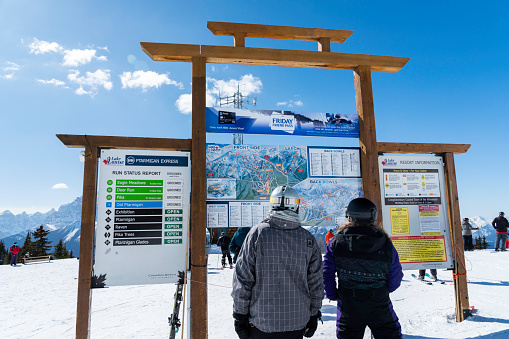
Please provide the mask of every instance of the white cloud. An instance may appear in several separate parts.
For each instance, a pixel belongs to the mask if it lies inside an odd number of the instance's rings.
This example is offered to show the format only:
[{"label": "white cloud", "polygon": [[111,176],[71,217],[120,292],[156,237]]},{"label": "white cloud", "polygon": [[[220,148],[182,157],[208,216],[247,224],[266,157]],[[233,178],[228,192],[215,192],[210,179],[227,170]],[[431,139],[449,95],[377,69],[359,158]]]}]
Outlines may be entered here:
[{"label": "white cloud", "polygon": [[53,187],[52,185],[52,189],[68,189],[69,187],[64,183],[60,183],[56,184]]},{"label": "white cloud", "polygon": [[227,81],[214,79],[215,78],[207,78],[208,82],[207,85],[211,84],[210,88],[206,89],[214,95],[223,97],[232,95],[239,89],[243,95],[248,96],[253,94],[260,93],[263,85],[259,78],[255,77],[251,74],[247,74],[242,76],[239,80],[231,79]]},{"label": "white cloud", "polygon": [[39,82],[43,84],[49,84],[57,86],[61,86],[65,85],[65,82],[55,79],[48,80],[36,79]]},{"label": "white cloud", "polygon": [[175,106],[176,104],[177,109],[183,114],[190,114],[192,111],[192,95],[190,94],[182,94],[177,100]]},{"label": "white cloud", "polygon": [[8,61],[6,62],[8,66],[7,66],[2,69],[7,72],[10,71],[17,71],[22,67],[13,62]]},{"label": "white cloud", "polygon": [[87,49],[83,50],[77,49],[71,50],[65,50],[64,52],[63,65],[66,66],[75,67],[86,64],[90,63],[95,56],[97,50]]},{"label": "white cloud", "polygon": [[[207,106],[216,106],[219,97],[230,96],[234,94],[239,88],[242,95],[247,96],[258,93],[260,93],[263,85],[261,80],[251,74],[243,75],[239,80],[231,79],[226,81],[213,78],[207,78],[206,103]],[[191,94],[182,94],[176,102],[176,106],[179,111],[184,114],[191,114]]]},{"label": "white cloud", "polygon": [[[192,113],[192,95],[190,94],[182,94],[177,100],[175,104],[178,110],[183,114],[187,115]],[[206,95],[206,106],[215,106],[217,102],[217,98],[213,95],[212,94],[207,92]]]},{"label": "white cloud", "polygon": [[61,52],[63,49],[58,43],[54,42],[50,42],[38,40],[37,38],[34,38],[34,42],[29,45],[30,50],[30,54],[43,54],[51,52]]},{"label": "white cloud", "polygon": [[283,106],[292,107],[297,106],[299,107],[304,105],[304,103],[300,100],[290,100],[292,99],[285,101],[281,102],[277,102],[276,105],[279,106]]},{"label": "white cloud", "polygon": [[[111,81],[110,70],[103,70],[99,69],[94,72],[86,72],[85,76],[79,76],[81,72],[75,70],[67,76],[70,82],[80,85],[80,88],[77,89],[75,93],[79,95],[85,94],[89,94],[93,97],[97,93],[100,87],[102,87],[107,90],[112,90],[113,84]],[[83,87],[87,88],[88,86],[89,91],[84,90]]]},{"label": "white cloud", "polygon": [[14,75],[14,73],[9,73],[11,74],[1,75],[0,74],[0,78],[11,79],[13,79]]},{"label": "white cloud", "polygon": [[169,78],[167,74],[159,74],[153,71],[136,71],[132,73],[130,72],[125,72],[119,76],[122,84],[122,88],[141,88],[143,92],[146,92],[148,88],[159,88],[162,84],[178,86],[179,88],[183,88],[182,82],[181,84]]}]

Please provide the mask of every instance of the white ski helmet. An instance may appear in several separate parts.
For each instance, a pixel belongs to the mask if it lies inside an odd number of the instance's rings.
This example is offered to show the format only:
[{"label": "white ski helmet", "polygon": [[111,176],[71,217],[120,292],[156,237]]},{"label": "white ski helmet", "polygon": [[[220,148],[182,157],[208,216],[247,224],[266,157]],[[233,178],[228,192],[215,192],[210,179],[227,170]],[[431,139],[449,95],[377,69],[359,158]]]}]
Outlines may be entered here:
[{"label": "white ski helmet", "polygon": [[296,190],[291,187],[286,185],[282,185],[275,188],[272,193],[270,199],[270,205],[273,210],[283,210],[288,209],[298,213],[299,206],[300,202],[299,196]]}]

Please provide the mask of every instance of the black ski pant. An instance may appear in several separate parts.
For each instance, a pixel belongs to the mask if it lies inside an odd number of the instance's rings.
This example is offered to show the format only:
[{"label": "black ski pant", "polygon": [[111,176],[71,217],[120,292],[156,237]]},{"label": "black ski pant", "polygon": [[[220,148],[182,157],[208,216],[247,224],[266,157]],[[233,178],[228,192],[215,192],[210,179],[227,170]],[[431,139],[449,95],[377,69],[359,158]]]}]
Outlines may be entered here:
[{"label": "black ski pant", "polygon": [[304,329],[295,331],[294,331],[267,333],[260,330],[255,327],[251,327],[250,332],[250,339],[303,339]]},{"label": "black ski pant", "polygon": [[338,298],[337,338],[359,339],[363,338],[366,326],[370,328],[374,338],[402,338],[401,327],[392,306],[389,296],[389,292],[387,286],[383,286],[377,289],[368,290],[348,289],[341,287],[338,290]]},{"label": "black ski pant", "polygon": [[464,245],[464,250],[466,251],[470,251],[474,250],[474,248],[472,239],[472,235],[463,235]]},{"label": "black ski pant", "polygon": [[226,264],[226,256],[228,259],[229,265],[232,266],[232,257],[231,257],[229,249],[223,249],[222,252],[222,257],[221,261],[223,268]]}]

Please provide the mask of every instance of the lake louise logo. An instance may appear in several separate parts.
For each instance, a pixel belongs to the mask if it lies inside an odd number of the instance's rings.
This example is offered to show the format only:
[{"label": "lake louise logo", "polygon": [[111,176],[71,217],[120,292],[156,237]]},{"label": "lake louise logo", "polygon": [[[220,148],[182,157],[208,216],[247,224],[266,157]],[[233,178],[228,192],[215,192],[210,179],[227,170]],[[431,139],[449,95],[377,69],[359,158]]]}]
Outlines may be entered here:
[{"label": "lake louise logo", "polygon": [[397,162],[393,159],[385,159],[382,161],[382,165],[385,166],[397,166]]},{"label": "lake louise logo", "polygon": [[124,160],[120,157],[108,157],[102,161],[106,165],[110,165],[119,166],[124,165]]},{"label": "lake louise logo", "polygon": [[285,115],[280,113],[274,112],[273,112],[271,116],[270,126],[271,130],[281,130],[285,132],[293,134],[295,130],[295,125],[296,121],[294,116],[292,115]]}]

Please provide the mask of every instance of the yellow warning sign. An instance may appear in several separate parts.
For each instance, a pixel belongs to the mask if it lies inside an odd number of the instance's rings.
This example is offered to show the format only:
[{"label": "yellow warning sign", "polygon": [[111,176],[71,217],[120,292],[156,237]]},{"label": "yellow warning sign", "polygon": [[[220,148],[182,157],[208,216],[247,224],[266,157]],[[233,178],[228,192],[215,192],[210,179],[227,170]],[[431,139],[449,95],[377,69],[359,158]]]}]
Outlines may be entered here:
[{"label": "yellow warning sign", "polygon": [[410,236],[408,237],[392,237],[391,239],[398,253],[401,263],[439,262],[447,262],[444,236]]},{"label": "yellow warning sign", "polygon": [[391,231],[392,235],[410,235],[410,229],[409,216],[408,207],[394,207],[390,209]]}]

